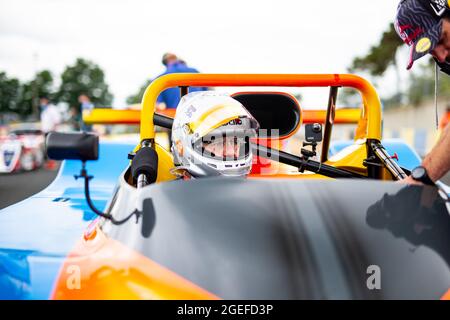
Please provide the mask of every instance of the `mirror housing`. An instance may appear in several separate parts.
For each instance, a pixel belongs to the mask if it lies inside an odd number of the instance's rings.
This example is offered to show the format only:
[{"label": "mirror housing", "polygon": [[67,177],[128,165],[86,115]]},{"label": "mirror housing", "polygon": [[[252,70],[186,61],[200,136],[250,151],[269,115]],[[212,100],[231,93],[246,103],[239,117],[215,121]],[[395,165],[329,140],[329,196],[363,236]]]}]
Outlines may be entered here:
[{"label": "mirror housing", "polygon": [[84,162],[90,160],[98,160],[99,141],[99,137],[95,134],[83,132],[69,133],[50,132],[46,138],[46,150],[49,158],[55,160],[80,160]]}]

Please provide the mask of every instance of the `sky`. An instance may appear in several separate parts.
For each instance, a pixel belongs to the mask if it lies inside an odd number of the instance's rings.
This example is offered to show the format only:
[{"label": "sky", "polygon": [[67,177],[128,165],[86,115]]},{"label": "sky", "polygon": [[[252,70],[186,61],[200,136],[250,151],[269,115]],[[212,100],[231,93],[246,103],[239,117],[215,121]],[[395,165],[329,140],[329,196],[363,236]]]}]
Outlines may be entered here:
[{"label": "sky", "polygon": [[[106,80],[115,98],[114,107],[123,108],[127,96],[134,94],[145,81],[163,72],[161,57],[164,52],[174,52],[191,66],[205,73],[345,73],[353,58],[367,53],[371,45],[376,44],[395,16],[398,0],[323,0],[319,1],[289,0],[228,0],[224,1],[204,0],[175,0],[169,1],[133,0],[0,0],[0,70],[23,81],[31,79],[37,70],[49,69],[57,78],[67,64],[73,64],[78,56],[95,61],[105,72]],[[387,93],[395,84],[395,79],[389,75],[377,84],[383,93]],[[305,97],[305,103],[317,104],[316,95],[307,93]],[[406,66],[406,55],[400,63]]]}]

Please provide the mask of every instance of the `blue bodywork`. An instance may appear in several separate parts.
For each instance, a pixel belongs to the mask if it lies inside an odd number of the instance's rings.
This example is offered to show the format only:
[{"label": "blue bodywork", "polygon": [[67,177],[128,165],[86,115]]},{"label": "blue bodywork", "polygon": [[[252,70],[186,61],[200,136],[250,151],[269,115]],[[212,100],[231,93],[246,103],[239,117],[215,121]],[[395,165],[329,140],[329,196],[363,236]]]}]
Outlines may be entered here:
[{"label": "blue bodywork", "polygon": [[[406,169],[411,170],[417,166],[421,163],[421,159],[417,153],[417,152],[402,140],[400,139],[382,139],[382,144],[390,155],[392,156],[396,153],[398,156],[398,165]],[[337,153],[346,147],[351,145],[354,143],[353,140],[344,140],[338,141],[331,142],[329,150],[329,157]]]},{"label": "blue bodywork", "polygon": [[[45,189],[37,194],[25,200],[0,211],[0,299],[48,299],[61,266],[68,254],[82,237],[83,232],[96,216],[88,207],[84,195],[83,179],[75,180],[74,175],[79,174],[81,167],[81,161],[64,161],[55,180]],[[128,143],[107,143],[101,142],[99,150],[99,160],[87,162],[88,173],[95,176],[91,181],[91,196],[97,208],[104,209],[111,196],[120,174],[126,167],[129,161],[126,156],[136,145]]]}]

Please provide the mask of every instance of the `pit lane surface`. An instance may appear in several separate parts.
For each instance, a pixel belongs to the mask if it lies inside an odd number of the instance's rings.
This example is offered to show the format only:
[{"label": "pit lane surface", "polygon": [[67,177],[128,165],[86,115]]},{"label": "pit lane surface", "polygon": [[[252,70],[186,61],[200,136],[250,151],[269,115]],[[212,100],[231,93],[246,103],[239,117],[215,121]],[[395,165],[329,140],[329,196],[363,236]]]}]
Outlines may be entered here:
[{"label": "pit lane surface", "polygon": [[34,171],[28,172],[22,172],[6,174],[0,174],[0,209],[1,209],[25,199],[34,194],[40,191],[49,185],[53,181],[57,174],[60,164],[58,162],[55,167],[51,169],[44,167]]}]

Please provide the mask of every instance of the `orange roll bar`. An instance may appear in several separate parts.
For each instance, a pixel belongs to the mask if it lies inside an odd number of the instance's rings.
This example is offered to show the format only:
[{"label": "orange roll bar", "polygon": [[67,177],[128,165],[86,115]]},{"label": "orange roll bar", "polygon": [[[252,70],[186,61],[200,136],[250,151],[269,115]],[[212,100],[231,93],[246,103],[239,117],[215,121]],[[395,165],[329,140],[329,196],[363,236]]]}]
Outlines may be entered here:
[{"label": "orange roll bar", "polygon": [[141,131],[140,135],[141,141],[147,139],[153,139],[155,135],[153,120],[153,115],[155,111],[155,106],[158,95],[167,88],[180,86],[211,87],[259,86],[263,87],[267,86],[294,87],[322,87],[337,86],[350,87],[358,90],[361,94],[363,102],[363,113],[362,118],[367,119],[367,127],[363,135],[364,138],[381,140],[381,104],[377,93],[373,86],[366,80],[356,75],[344,74],[197,74],[185,73],[177,74],[175,73],[162,76],[154,80],[147,88],[144,94],[142,102],[141,121]]}]

